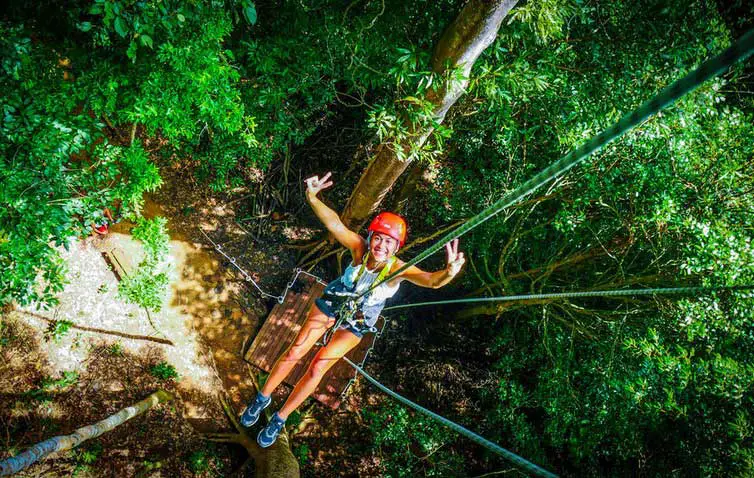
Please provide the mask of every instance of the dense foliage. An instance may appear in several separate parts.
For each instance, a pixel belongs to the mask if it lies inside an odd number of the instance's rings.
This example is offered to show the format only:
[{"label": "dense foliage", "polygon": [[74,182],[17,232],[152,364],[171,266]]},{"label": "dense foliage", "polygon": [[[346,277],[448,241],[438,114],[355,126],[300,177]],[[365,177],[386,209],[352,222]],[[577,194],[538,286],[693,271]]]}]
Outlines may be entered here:
[{"label": "dense foliage", "polygon": [[[395,143],[410,140],[415,124],[434,125],[435,133],[419,155],[425,175],[406,212],[417,236],[470,216],[731,43],[733,34],[752,24],[754,6],[724,7],[710,0],[588,2],[564,0],[524,2],[512,11],[498,38],[474,66],[468,93],[452,108],[442,128],[429,117],[426,94],[440,82],[428,64],[434,43],[465,2],[448,0],[429,2],[174,1],[84,0],[12,6],[0,22],[2,117],[0,140],[0,302],[52,302],[63,281],[63,266],[55,250],[101,221],[104,208],[118,206],[126,217],[138,218],[144,193],[161,186],[157,165],[179,160],[193,163],[195,174],[218,192],[255,179],[260,169],[291,159],[307,172],[309,157],[295,155],[307,141],[316,141],[320,126],[359,114],[360,139]],[[440,410],[534,461],[565,475],[748,475],[754,471],[754,307],[750,295],[725,293],[707,297],[496,303],[444,312],[432,326],[440,328],[452,323],[485,327],[485,335],[466,342],[493,386],[467,388],[464,408],[449,402]],[[460,293],[480,295],[687,284],[726,285],[754,283],[754,126],[750,61],[708,84],[605,149],[583,166],[461,239],[470,259]],[[365,414],[385,476],[460,476],[501,464],[449,433],[387,402]],[[165,279],[155,261],[133,290],[157,305]],[[158,257],[166,242],[158,223],[146,223],[133,233],[153,245],[146,257]],[[334,169],[359,172],[359,165],[333,151]],[[422,390],[419,379],[405,388]]]},{"label": "dense foliage", "polygon": [[387,402],[379,407],[365,412],[365,417],[369,424],[375,449],[375,454],[381,458],[382,472],[384,476],[393,477],[432,476],[454,476],[463,465],[463,460],[456,451],[445,446],[455,438],[454,433],[432,419],[415,413],[394,402]]},{"label": "dense foliage", "polygon": [[[62,281],[61,264],[52,246],[66,246],[69,237],[89,233],[91,225],[103,223],[103,209],[119,203],[125,216],[139,214],[143,192],[153,190],[161,184],[159,174],[140,144],[123,145],[113,144],[105,139],[98,118],[82,110],[82,101],[89,93],[76,82],[65,80],[61,59],[51,50],[34,44],[21,29],[2,25],[3,70],[0,82],[4,91],[0,170],[4,185],[0,194],[0,266],[3,270],[0,280],[0,302],[14,299],[24,302],[35,300],[52,301]],[[42,272],[44,283],[43,287],[35,287],[37,272]]]},{"label": "dense foliage", "polygon": [[[488,411],[490,431],[528,456],[555,467],[566,452],[572,470],[641,470],[653,474],[676,468],[684,474],[751,473],[754,466],[751,429],[754,424],[754,356],[751,352],[754,306],[749,294],[722,294],[714,297],[671,300],[538,301],[538,305],[481,306],[461,311],[460,317],[501,316],[492,345],[499,386],[480,397]],[[499,294],[687,284],[737,285],[754,282],[751,218],[754,214],[754,162],[754,126],[750,104],[730,101],[724,92],[736,88],[736,72],[710,83],[596,155],[590,163],[474,233],[466,243],[472,254],[468,281],[480,293]],[[541,44],[541,35],[525,26],[503,30],[495,48],[481,65],[474,89],[462,108],[474,102],[474,115],[453,120],[452,151],[437,169],[435,204],[438,222],[468,216],[602,129],[730,42],[728,30],[706,3],[645,2],[642,9],[633,4],[613,3],[579,7],[559,37]],[[551,451],[560,449],[558,462]]]},{"label": "dense foliage", "polygon": [[[391,90],[392,78],[376,69],[388,69],[398,52],[382,45],[402,43],[403,31],[371,28],[380,16],[391,22],[410,21],[412,39],[428,46],[428,37],[439,35],[442,23],[451,15],[442,1],[429,9],[400,2],[381,12],[373,6],[358,6],[348,9],[353,21],[346,21],[340,8],[322,9],[320,21],[310,24],[311,13],[292,2],[280,11],[278,4],[269,4],[266,24],[257,24],[256,7],[249,1],[146,2],[98,0],[60,3],[53,1],[12,5],[2,23],[2,86],[4,91],[0,175],[10,187],[0,192],[0,264],[6,272],[0,280],[0,302],[53,301],[65,277],[53,246],[65,246],[69,237],[86,234],[91,224],[101,222],[103,208],[122,203],[125,217],[138,217],[143,193],[155,189],[162,182],[153,162],[161,158],[194,159],[197,175],[216,190],[224,190],[256,177],[259,169],[309,137],[335,101],[362,97]],[[148,158],[137,133],[159,137],[159,148]]]}]

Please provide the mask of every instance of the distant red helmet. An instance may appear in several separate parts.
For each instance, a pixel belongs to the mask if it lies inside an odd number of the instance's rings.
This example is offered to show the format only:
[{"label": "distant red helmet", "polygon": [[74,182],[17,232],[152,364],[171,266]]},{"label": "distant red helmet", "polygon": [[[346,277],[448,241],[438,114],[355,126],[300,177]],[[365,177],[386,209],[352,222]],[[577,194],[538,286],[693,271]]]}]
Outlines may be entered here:
[{"label": "distant red helmet", "polygon": [[368,228],[369,233],[377,232],[385,234],[397,240],[401,247],[405,244],[407,233],[407,225],[405,220],[399,215],[389,212],[381,212],[372,220]]}]

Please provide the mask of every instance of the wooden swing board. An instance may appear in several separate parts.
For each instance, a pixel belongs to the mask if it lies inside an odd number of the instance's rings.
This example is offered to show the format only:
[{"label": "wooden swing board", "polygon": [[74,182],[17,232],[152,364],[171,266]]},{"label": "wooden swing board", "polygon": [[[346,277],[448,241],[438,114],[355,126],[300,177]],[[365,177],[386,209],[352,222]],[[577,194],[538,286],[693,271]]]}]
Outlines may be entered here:
[{"label": "wooden swing board", "polygon": [[[276,304],[246,353],[245,358],[251,364],[266,372],[270,371],[278,357],[292,344],[306,319],[310,308],[314,306],[314,302],[322,293],[325,286],[310,276],[301,274],[296,281],[301,285],[297,291],[289,290],[282,304]],[[312,396],[321,403],[335,409],[340,405],[342,395],[349,383],[356,375],[356,371],[342,359],[329,370],[320,383]],[[305,373],[312,359],[320,347],[315,345],[308,353],[293,369],[283,382],[292,388]],[[346,355],[351,361],[358,364],[362,363],[374,344],[377,335],[371,333],[365,335],[359,344]],[[375,327],[381,330],[385,319],[381,317]]]}]

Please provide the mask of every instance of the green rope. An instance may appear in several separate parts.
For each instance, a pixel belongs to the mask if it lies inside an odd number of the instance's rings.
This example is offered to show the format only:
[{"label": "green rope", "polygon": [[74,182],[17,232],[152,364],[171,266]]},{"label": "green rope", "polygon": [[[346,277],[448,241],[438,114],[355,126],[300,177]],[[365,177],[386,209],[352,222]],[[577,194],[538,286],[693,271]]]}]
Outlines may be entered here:
[{"label": "green rope", "polygon": [[494,443],[458,424],[431,411],[417,404],[386,387],[368,374],[360,367],[346,357],[342,358],[371,383],[385,393],[391,396],[400,402],[436,420],[460,434],[492,451],[502,456],[523,470],[536,476],[551,477],[558,476],[532,463],[510,451]]},{"label": "green rope", "polygon": [[[474,298],[426,302],[393,306],[383,309],[384,311],[432,305],[463,303],[506,301],[513,301],[533,299],[583,297],[654,295],[687,294],[706,294],[721,291],[731,291],[754,290],[754,285],[706,287],[697,286],[668,288],[633,289],[553,293]],[[538,476],[552,477],[556,476],[510,451],[492,442],[464,427],[423,407],[400,395],[383,385],[346,357],[342,358],[371,383],[385,393],[391,396],[400,402],[436,420],[464,436],[507,459],[521,469]]]},{"label": "green rope", "polygon": [[595,291],[552,293],[487,297],[482,297],[424,302],[391,306],[383,309],[385,311],[433,305],[468,303],[513,301],[544,299],[550,299],[584,297],[600,297],[654,295],[706,294],[722,291],[754,290],[754,285],[744,285],[740,286],[714,287],[686,287],[664,288],[636,289],[605,290]]},{"label": "green rope", "polygon": [[[384,279],[388,281],[396,277],[410,267],[422,261],[440,249],[448,242],[463,235],[502,211],[517,203],[546,183],[560,176],[612,141],[618,138],[652,116],[703,84],[707,80],[727,70],[730,66],[754,53],[754,30],[747,33],[729,48],[720,54],[706,61],[697,69],[662,90],[653,98],[647,101],[632,112],[625,115],[616,123],[535,175],[513,191],[465,222],[459,227],[448,233],[431,246]],[[362,294],[366,294],[380,284],[376,283]]]},{"label": "green rope", "polygon": [[[463,235],[502,211],[519,202],[525,197],[548,182],[560,176],[612,141],[620,137],[647,119],[698,87],[709,79],[723,72],[735,63],[748,57],[754,52],[754,30],[744,35],[741,39],[722,53],[705,62],[697,69],[662,90],[654,97],[629,114],[625,115],[616,123],[535,175],[517,188],[452,231],[446,234],[431,246],[379,283],[375,283],[360,295],[365,295],[382,283],[393,279],[410,267],[422,261],[440,249],[448,242]],[[387,388],[371,377],[362,369],[344,357],[346,361],[376,387],[401,402],[431,417],[463,435],[503,456],[521,468],[536,475],[552,477],[554,475],[463,427],[416,404]],[[593,291],[596,293],[608,291]]]}]

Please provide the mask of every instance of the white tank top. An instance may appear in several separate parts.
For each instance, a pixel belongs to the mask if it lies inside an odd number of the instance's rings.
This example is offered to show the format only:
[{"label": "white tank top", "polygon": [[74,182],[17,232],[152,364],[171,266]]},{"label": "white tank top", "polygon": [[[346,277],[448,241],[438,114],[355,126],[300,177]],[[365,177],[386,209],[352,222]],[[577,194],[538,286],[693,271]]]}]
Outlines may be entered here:
[{"label": "white tank top", "polygon": [[[383,303],[397,292],[399,285],[391,287],[388,282],[383,282],[370,292],[366,297],[362,306],[372,306]],[[353,291],[356,293],[360,293],[368,289],[373,283],[379,274],[379,271],[371,271],[366,268],[366,264],[363,264],[364,269]],[[357,277],[362,266],[362,264],[357,265],[349,264],[342,276],[343,283],[350,288],[354,287],[354,281]]]}]

